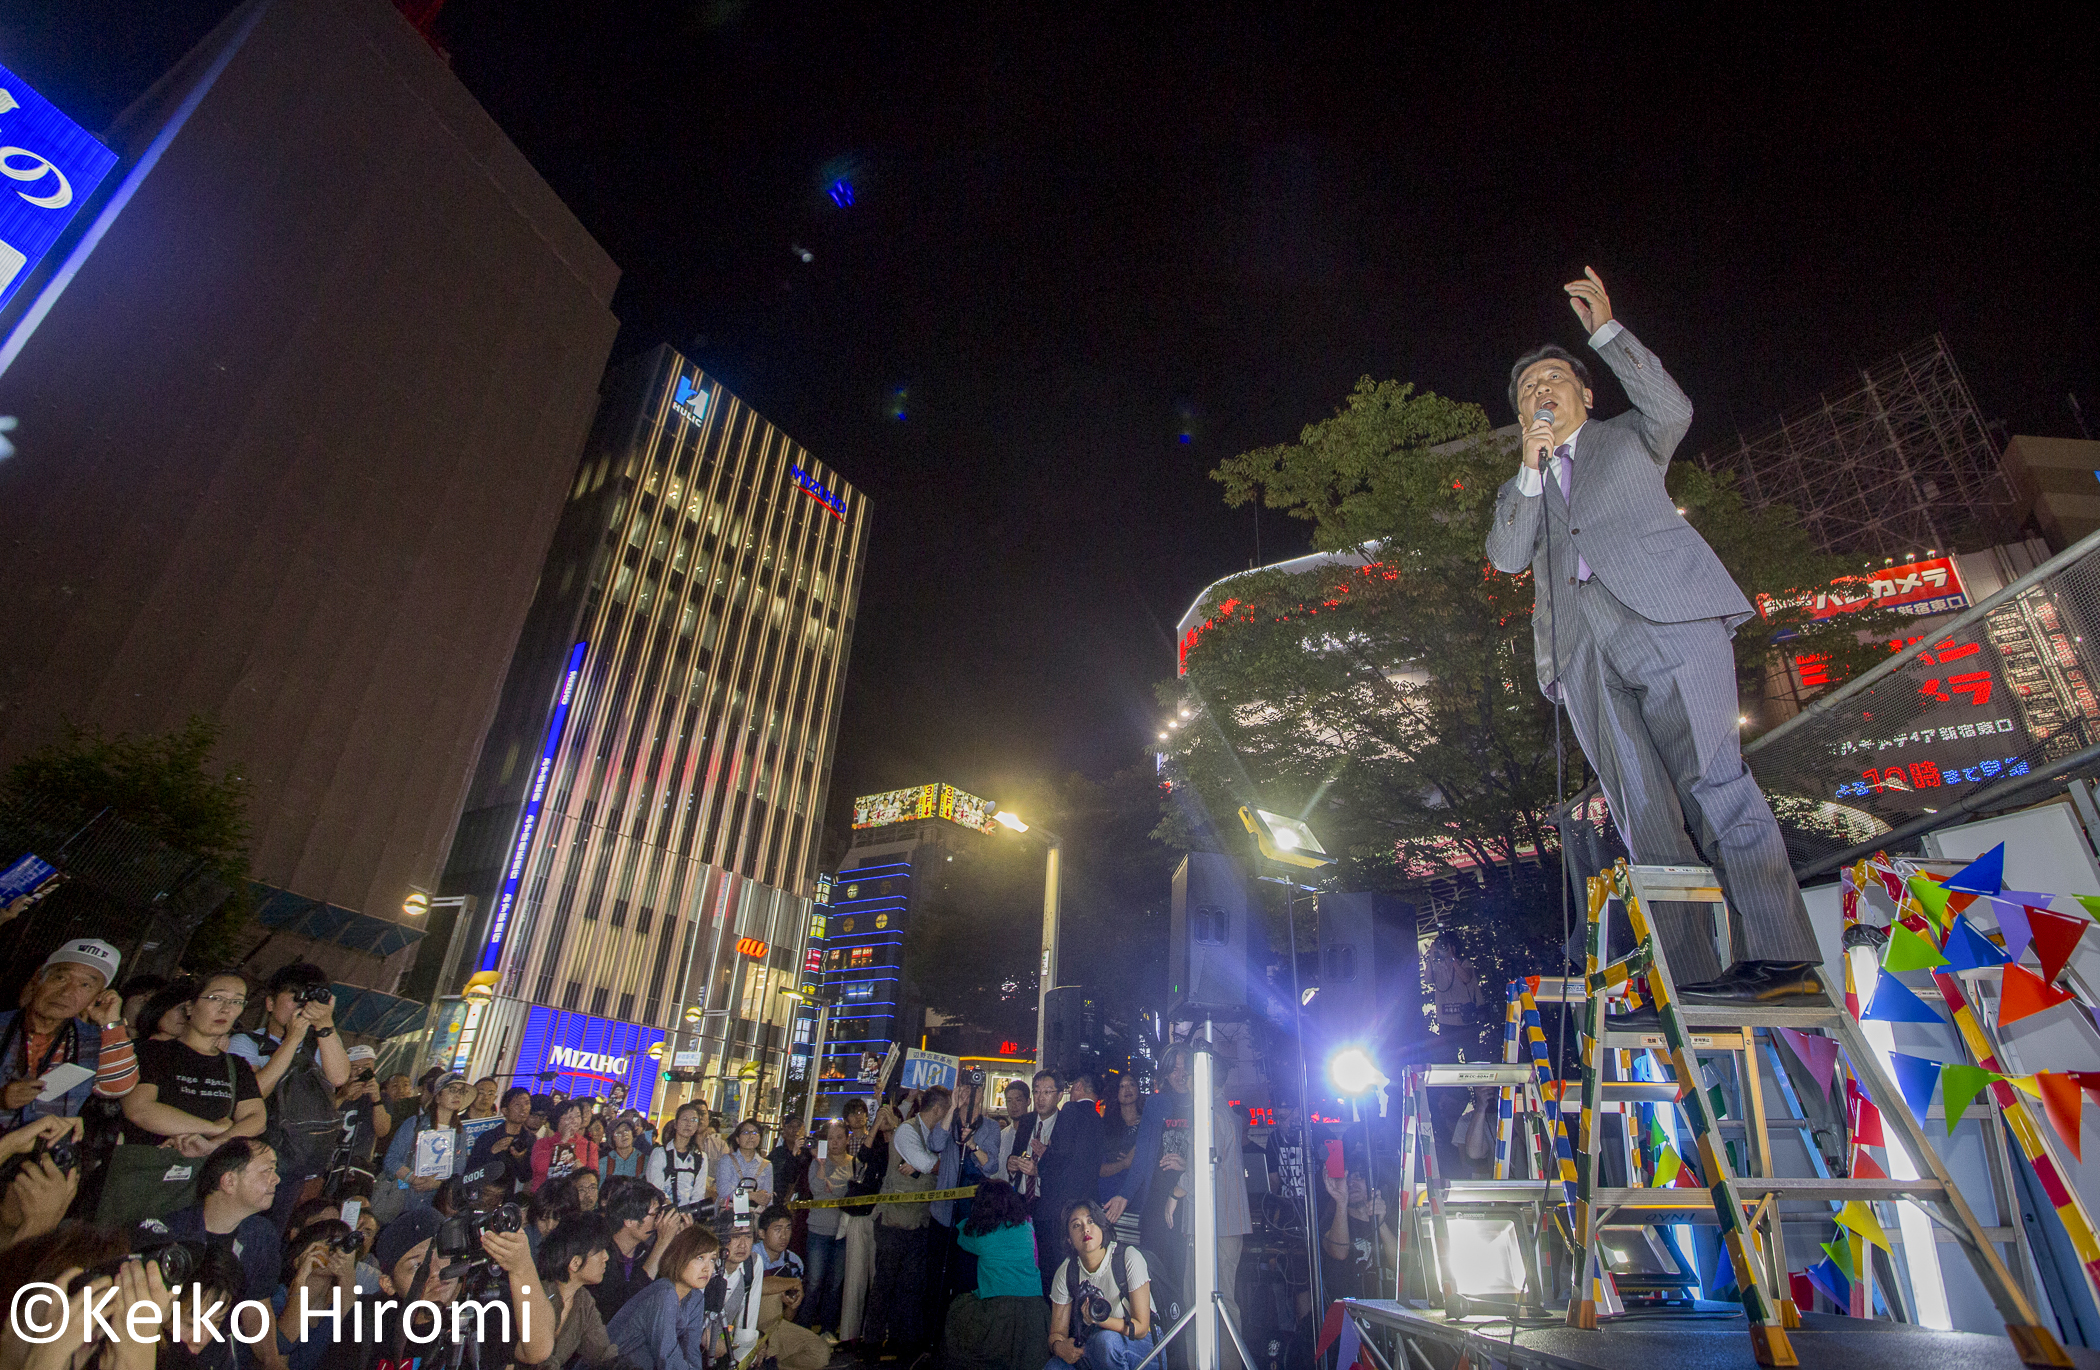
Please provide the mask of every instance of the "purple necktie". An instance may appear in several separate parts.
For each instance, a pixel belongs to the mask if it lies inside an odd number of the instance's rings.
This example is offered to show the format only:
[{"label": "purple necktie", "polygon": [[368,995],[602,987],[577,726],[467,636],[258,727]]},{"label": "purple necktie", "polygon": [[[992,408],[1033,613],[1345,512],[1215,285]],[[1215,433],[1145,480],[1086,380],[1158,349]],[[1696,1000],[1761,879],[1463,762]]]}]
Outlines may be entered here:
[{"label": "purple necktie", "polygon": [[[1572,468],[1572,445],[1564,444],[1556,447],[1554,454],[1560,464],[1559,482],[1565,501],[1570,499]],[[1587,581],[1592,575],[1585,559],[1578,552],[1578,580]]]}]

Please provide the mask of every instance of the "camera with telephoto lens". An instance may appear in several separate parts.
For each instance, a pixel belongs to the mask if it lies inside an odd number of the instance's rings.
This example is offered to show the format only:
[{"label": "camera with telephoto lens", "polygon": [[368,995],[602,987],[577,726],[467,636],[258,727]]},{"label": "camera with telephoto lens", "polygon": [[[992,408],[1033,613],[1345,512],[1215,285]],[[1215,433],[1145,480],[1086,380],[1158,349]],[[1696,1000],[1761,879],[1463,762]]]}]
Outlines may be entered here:
[{"label": "camera with telephoto lens", "polygon": [[522,1230],[524,1223],[523,1212],[517,1204],[507,1203],[496,1208],[484,1211],[468,1209],[457,1212],[442,1223],[437,1238],[437,1251],[445,1257],[478,1256],[482,1254],[479,1238],[484,1233],[514,1233]]},{"label": "camera with telephoto lens", "polygon": [[200,1244],[173,1240],[150,1245],[89,1269],[74,1277],[69,1286],[69,1293],[78,1291],[97,1278],[115,1278],[126,1261],[135,1260],[158,1263],[164,1287],[171,1290],[188,1281],[207,1249]]},{"label": "camera with telephoto lens", "polygon": [[64,1174],[72,1174],[78,1167],[78,1154],[75,1144],[68,1138],[51,1144],[39,1137],[28,1152],[18,1154],[0,1163],[0,1188],[12,1184],[24,1167],[40,1159],[48,1159]]},{"label": "camera with telephoto lens", "polygon": [[1097,1328],[1114,1314],[1112,1305],[1104,1294],[1090,1285],[1085,1285],[1075,1303],[1075,1308],[1082,1323],[1088,1328]]}]

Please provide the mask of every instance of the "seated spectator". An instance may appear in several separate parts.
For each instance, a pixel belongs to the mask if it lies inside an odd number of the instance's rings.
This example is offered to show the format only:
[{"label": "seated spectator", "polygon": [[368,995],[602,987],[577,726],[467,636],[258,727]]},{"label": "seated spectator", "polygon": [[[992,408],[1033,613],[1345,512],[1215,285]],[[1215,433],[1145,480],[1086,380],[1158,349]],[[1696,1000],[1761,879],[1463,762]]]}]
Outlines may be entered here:
[{"label": "seated spectator", "polygon": [[773,1166],[759,1151],[763,1128],[754,1117],[740,1123],[731,1138],[735,1148],[720,1159],[716,1167],[716,1194],[718,1207],[725,1212],[732,1210],[732,1196],[739,1191],[745,1192],[750,1214],[755,1215],[773,1202]]},{"label": "seated spectator", "polygon": [[[466,1158],[459,1144],[459,1122],[471,1092],[463,1075],[447,1072],[438,1080],[432,1107],[399,1126],[388,1148],[382,1168],[401,1192],[403,1211],[430,1206],[435,1191],[448,1179],[465,1173]],[[418,1151],[424,1148],[421,1139],[426,1133],[449,1137],[449,1163],[436,1175],[415,1174]]]},{"label": "seated spectator", "polygon": [[599,1211],[602,1191],[601,1181],[595,1170],[579,1170],[572,1178],[575,1183],[580,1211],[594,1212]]},{"label": "seated spectator", "polygon": [[526,1208],[526,1230],[531,1248],[536,1254],[544,1237],[563,1221],[581,1214],[573,1179],[566,1177],[547,1181],[530,1194]]},{"label": "seated spectator", "polygon": [[[27,1286],[56,1284],[69,1273],[117,1266],[117,1275],[84,1280],[82,1286],[100,1311],[100,1323],[116,1335],[115,1345],[93,1341],[76,1304],[65,1335],[31,1346],[12,1318],[0,1323],[0,1364],[32,1370],[65,1370],[72,1366],[97,1365],[103,1370],[130,1370],[155,1364],[155,1343],[132,1334],[133,1309],[143,1302],[159,1306],[159,1316],[138,1312],[139,1332],[167,1331],[170,1309],[178,1293],[163,1282],[157,1262],[125,1261],[126,1237],[113,1229],[68,1221],[17,1248],[0,1277],[0,1300],[12,1310]],[[172,1359],[187,1370],[231,1370],[233,1363],[226,1337],[227,1310],[240,1293],[240,1270],[214,1251],[199,1261],[187,1285],[179,1290],[184,1306],[182,1351]],[[189,1304],[191,1286],[200,1289],[204,1327],[192,1328]],[[170,1355],[171,1341],[161,1344],[161,1355]]]},{"label": "seated spectator", "polygon": [[604,1118],[594,1113],[587,1121],[584,1134],[591,1142],[601,1157],[610,1146],[610,1140]]},{"label": "seated spectator", "polygon": [[[122,998],[109,988],[120,961],[118,951],[103,941],[85,939],[70,942],[49,956],[24,988],[21,1007],[0,1013],[0,1130],[13,1130],[44,1116],[78,1116],[91,1091],[103,1098],[124,1098],[132,1092],[139,1076],[129,1033],[121,1018]],[[48,1074],[64,1066],[76,1066],[87,1073],[66,1072],[67,1082],[49,1102],[41,1099]]]},{"label": "seated spectator", "polygon": [[[373,1337],[370,1330],[378,1326],[374,1309],[386,1305],[367,1295],[361,1314],[346,1305],[344,1329],[365,1326],[367,1339],[331,1339],[321,1361],[321,1370],[369,1370],[384,1363],[407,1366],[418,1352],[406,1339],[404,1315],[415,1319],[415,1330],[428,1341],[452,1336],[451,1317],[440,1317],[440,1328],[432,1328],[419,1309],[413,1313],[401,1306],[420,1299],[446,1310],[460,1290],[457,1278],[446,1278],[449,1260],[432,1252],[443,1220],[431,1207],[408,1210],[382,1229],[373,1255],[380,1272],[378,1294],[397,1303],[388,1310],[384,1338]],[[543,1291],[523,1233],[481,1233],[479,1247],[498,1270],[511,1316],[483,1313],[464,1322],[462,1330],[479,1345],[479,1363],[486,1368],[512,1361],[528,1365],[544,1364],[551,1354],[557,1321]]]},{"label": "seated spectator", "polygon": [[599,1215],[607,1227],[612,1250],[605,1273],[592,1292],[602,1318],[609,1323],[623,1305],[662,1273],[657,1255],[669,1246],[670,1240],[691,1223],[689,1216],[665,1207],[663,1196],[645,1182],[622,1178],[615,1179]]},{"label": "seated spectator", "polygon": [[337,1249],[342,1239],[352,1236],[352,1229],[337,1218],[314,1221],[300,1230],[285,1250],[280,1285],[269,1303],[273,1313],[271,1332],[260,1345],[271,1347],[275,1355],[258,1351],[258,1358],[271,1370],[316,1370],[327,1347],[334,1339],[333,1322],[303,1318],[302,1313],[335,1308],[337,1290],[342,1291],[341,1306],[347,1312],[356,1295],[356,1252]]},{"label": "seated spectator", "polygon": [[200,1166],[197,1181],[198,1201],[163,1218],[148,1218],[137,1225],[136,1239],[141,1245],[171,1239],[202,1244],[229,1252],[245,1272],[243,1298],[267,1301],[276,1288],[280,1274],[281,1244],[276,1226],[268,1219],[279,1183],[274,1152],[260,1141],[234,1137],[217,1148]]},{"label": "seated spectator", "polygon": [[82,1131],[80,1119],[48,1115],[0,1136],[0,1163],[20,1156],[19,1169],[0,1198],[0,1250],[8,1250],[57,1228],[74,1201],[80,1181],[80,1166],[60,1167],[45,1151],[65,1143],[77,1145]]},{"label": "seated spectator", "polygon": [[148,996],[138,1014],[134,1027],[134,1040],[141,1042],[173,1040],[180,1037],[185,1029],[189,1005],[202,989],[194,977],[185,976],[168,983]]},{"label": "seated spectator", "polygon": [[535,1263],[558,1322],[550,1363],[557,1367],[568,1366],[573,1356],[582,1367],[610,1366],[619,1360],[619,1353],[608,1336],[598,1305],[589,1292],[604,1278],[609,1262],[610,1236],[603,1218],[585,1214],[562,1223],[543,1241]]},{"label": "seated spectator", "polygon": [[1049,1336],[1050,1322],[1036,1261],[1034,1228],[1025,1203],[1013,1187],[1001,1180],[982,1183],[956,1239],[960,1247],[976,1256],[977,1288],[958,1297],[949,1309],[943,1344],[943,1370],[1002,1370],[1014,1366],[1032,1366]]},{"label": "seated spectator", "polygon": [[235,1140],[260,1138],[267,1121],[265,1104],[251,1066],[219,1045],[247,1004],[246,980],[237,973],[221,972],[199,981],[180,1038],[139,1045],[139,1083],[123,1100],[128,1145],[118,1149],[107,1168],[98,1214],[104,1222],[130,1227],[143,1218],[164,1216],[171,1192],[179,1205],[184,1192],[164,1182],[173,1154],[198,1161]]},{"label": "seated spectator", "polygon": [[758,1226],[759,1252],[765,1261],[758,1329],[766,1335],[769,1353],[782,1370],[823,1370],[831,1358],[831,1347],[820,1337],[794,1320],[806,1295],[803,1261],[790,1248],[794,1225],[791,1211],[776,1204],[761,1214]]},{"label": "seated spectator", "polygon": [[714,1158],[699,1141],[703,1117],[700,1105],[689,1102],[679,1107],[662,1143],[651,1150],[646,1168],[646,1179],[665,1195],[674,1207],[686,1207],[700,1203],[706,1196]]},{"label": "seated spectator", "polygon": [[122,1018],[131,1030],[131,1037],[135,1041],[146,1035],[138,1029],[144,1006],[153,995],[167,987],[171,982],[170,977],[152,974],[134,976],[127,980],[120,992],[122,999]]},{"label": "seated spectator", "polygon": [[536,1187],[551,1178],[559,1178],[583,1171],[591,1172],[595,1183],[599,1155],[595,1145],[585,1134],[585,1109],[582,1101],[565,1101],[555,1105],[553,1134],[539,1138],[534,1144],[532,1156],[533,1183]]},{"label": "seated spectator", "polygon": [[716,1219],[715,1232],[721,1244],[725,1290],[721,1309],[723,1325],[739,1360],[757,1340],[762,1313],[764,1272],[762,1253],[757,1251],[755,1233],[750,1225],[728,1214],[720,1214]]},{"label": "seated spectator", "polygon": [[296,1237],[310,1225],[325,1220],[341,1220],[341,1210],[339,1202],[322,1196],[298,1204],[293,1210],[286,1231],[287,1239]]},{"label": "seated spectator", "polygon": [[398,1127],[405,1120],[421,1110],[422,1099],[413,1080],[405,1073],[397,1073],[386,1078],[382,1087],[383,1105],[389,1113],[393,1124]]},{"label": "seated spectator", "polygon": [[501,1123],[485,1132],[476,1140],[469,1156],[465,1173],[472,1179],[480,1182],[501,1181],[513,1194],[530,1188],[532,1181],[531,1157],[535,1138],[529,1127],[532,1098],[530,1090],[514,1085],[501,1096]]},{"label": "seated spectator", "polygon": [[1058,1266],[1051,1282],[1050,1348],[1053,1353],[1044,1370],[1059,1370],[1060,1362],[1090,1370],[1133,1370],[1151,1351],[1155,1337],[1150,1304],[1150,1275],[1141,1251],[1106,1239],[1113,1226],[1099,1202],[1087,1200],[1068,1205],[1065,1211],[1070,1254]]},{"label": "seated spectator", "polygon": [[344,1044],[333,1023],[334,1001],[327,972],[317,965],[295,961],[277,969],[263,989],[264,1021],[258,1029],[232,1034],[227,1048],[254,1068],[257,1086],[267,1101],[269,1134],[278,1153],[281,1179],[273,1221],[282,1228],[310,1182],[327,1172],[344,1134],[335,1091],[350,1080],[350,1068]]},{"label": "seated spectator", "polygon": [[638,1148],[638,1140],[635,1127],[631,1122],[625,1120],[614,1123],[611,1148],[600,1156],[600,1178],[609,1178],[613,1176],[639,1177],[646,1157]]},{"label": "seated spectator", "polygon": [[640,1370],[704,1370],[710,1358],[727,1350],[721,1311],[708,1309],[707,1286],[714,1277],[720,1244],[713,1232],[695,1224],[684,1229],[663,1248],[659,1277],[627,1302],[605,1328],[619,1355]]}]

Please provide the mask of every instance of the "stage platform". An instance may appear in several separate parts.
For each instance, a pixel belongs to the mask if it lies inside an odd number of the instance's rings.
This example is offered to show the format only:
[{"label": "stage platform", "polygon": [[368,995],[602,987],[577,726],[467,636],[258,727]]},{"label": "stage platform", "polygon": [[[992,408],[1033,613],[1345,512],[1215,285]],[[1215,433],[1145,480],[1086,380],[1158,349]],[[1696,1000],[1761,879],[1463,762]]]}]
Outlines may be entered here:
[{"label": "stage platform", "polygon": [[[1418,1309],[1390,1300],[1343,1300],[1363,1331],[1396,1332],[1409,1346],[1395,1359],[1390,1336],[1374,1339],[1388,1370],[1455,1370],[1462,1352],[1471,1370],[1507,1367],[1511,1370],[1739,1370],[1754,1366],[1749,1335],[1738,1304],[1702,1303],[1698,1315],[1637,1314],[1604,1320],[1599,1332],[1579,1331],[1552,1322],[1518,1326],[1491,1317],[1450,1321],[1441,1309]],[[1802,1326],[1787,1333],[1803,1370],[2023,1370],[2008,1337],[1928,1330],[1908,1325],[1807,1313]],[[2073,1347],[2068,1352],[2077,1370],[2100,1370],[2100,1352]]]}]

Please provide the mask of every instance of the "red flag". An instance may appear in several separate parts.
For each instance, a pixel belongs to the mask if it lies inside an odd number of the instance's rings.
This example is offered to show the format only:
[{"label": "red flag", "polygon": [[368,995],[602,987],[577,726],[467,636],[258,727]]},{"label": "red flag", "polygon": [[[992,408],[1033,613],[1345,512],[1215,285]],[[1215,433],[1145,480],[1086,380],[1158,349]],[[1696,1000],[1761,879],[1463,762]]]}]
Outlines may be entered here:
[{"label": "red flag", "polygon": [[1879,878],[1890,900],[1900,905],[1905,897],[1905,888],[1903,880],[1891,866],[1879,865],[1871,868],[1873,873]]},{"label": "red flag", "polygon": [[2087,928],[2094,926],[2091,919],[2043,909],[2029,909],[2029,918],[2033,936],[2031,944],[2040,958],[2043,981],[2054,984]]},{"label": "red flag", "polygon": [[1879,1164],[1863,1150],[1855,1149],[1850,1179],[1876,1179],[1885,1180],[1889,1177]]},{"label": "red flag", "polygon": [[2070,990],[2056,989],[2021,966],[2009,965],[2004,968],[1997,1023],[2001,1030],[2012,1023],[2072,999]]},{"label": "red flag", "polygon": [[1881,1113],[1877,1106],[1860,1091],[1855,1079],[1848,1077],[1846,1081],[1849,1126],[1854,1146],[1886,1146]]},{"label": "red flag", "polygon": [[2046,1072],[2037,1074],[2036,1080],[2040,1090],[2045,1114],[2076,1159],[2082,1163],[2081,1117],[2083,1101],[2078,1081],[2069,1074]]}]

